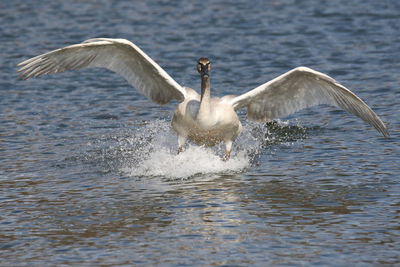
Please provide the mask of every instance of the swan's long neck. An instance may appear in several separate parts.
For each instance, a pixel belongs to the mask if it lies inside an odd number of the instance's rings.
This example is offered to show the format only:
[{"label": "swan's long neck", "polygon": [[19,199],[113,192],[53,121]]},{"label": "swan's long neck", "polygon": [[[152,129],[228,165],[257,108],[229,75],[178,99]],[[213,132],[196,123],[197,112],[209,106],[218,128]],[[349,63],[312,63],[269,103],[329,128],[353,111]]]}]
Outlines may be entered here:
[{"label": "swan's long neck", "polygon": [[199,116],[207,116],[210,114],[211,110],[210,88],[210,79],[208,75],[202,75],[201,78],[201,98],[200,103]]}]

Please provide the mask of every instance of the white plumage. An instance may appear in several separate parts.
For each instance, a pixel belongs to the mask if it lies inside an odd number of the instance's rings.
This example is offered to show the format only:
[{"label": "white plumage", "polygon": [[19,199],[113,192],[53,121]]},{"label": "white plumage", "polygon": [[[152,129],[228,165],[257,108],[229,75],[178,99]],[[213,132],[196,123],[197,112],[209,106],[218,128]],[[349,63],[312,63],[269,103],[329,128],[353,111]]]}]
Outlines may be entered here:
[{"label": "white plumage", "polygon": [[357,116],[374,127],[386,137],[390,136],[384,124],[376,114],[356,95],[333,79],[326,75],[305,67],[298,67],[250,91],[239,96],[227,96],[220,98],[211,98],[209,77],[210,63],[207,58],[200,58],[198,64],[198,70],[201,75],[202,87],[201,95],[192,89],[181,86],[173,79],[156,63],[139,48],[132,43],[124,39],[114,39],[98,38],[62,48],[32,58],[18,64],[20,76],[24,78],[37,77],[41,75],[89,67],[103,67],[122,75],[131,85],[155,103],[165,104],[174,99],[182,101],[175,110],[172,125],[178,136],[179,152],[188,138],[198,144],[203,144],[211,146],[224,140],[226,147],[226,160],[229,156],[233,140],[240,132],[242,127],[235,111],[247,107],[247,117],[252,120],[263,122],[283,117],[305,108],[321,104],[329,104],[343,109]]}]

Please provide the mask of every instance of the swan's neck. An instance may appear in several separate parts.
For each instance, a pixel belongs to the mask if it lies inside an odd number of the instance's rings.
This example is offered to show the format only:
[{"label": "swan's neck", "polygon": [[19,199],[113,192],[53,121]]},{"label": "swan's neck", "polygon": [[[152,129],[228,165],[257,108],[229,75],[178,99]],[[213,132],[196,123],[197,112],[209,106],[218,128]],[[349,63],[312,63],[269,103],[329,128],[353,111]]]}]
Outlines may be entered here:
[{"label": "swan's neck", "polygon": [[201,77],[201,96],[199,114],[201,116],[208,116],[210,113],[211,106],[210,95],[210,77],[205,75]]}]

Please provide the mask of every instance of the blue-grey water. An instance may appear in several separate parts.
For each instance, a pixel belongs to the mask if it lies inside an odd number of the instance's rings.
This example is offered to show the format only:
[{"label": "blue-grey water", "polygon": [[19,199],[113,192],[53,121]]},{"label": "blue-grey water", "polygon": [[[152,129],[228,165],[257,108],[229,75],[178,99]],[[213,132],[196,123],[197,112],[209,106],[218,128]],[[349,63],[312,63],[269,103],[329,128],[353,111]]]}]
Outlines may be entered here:
[{"label": "blue-grey water", "polygon": [[[400,5],[398,1],[381,0],[335,1],[108,1],[14,0],[0,3],[0,265],[5,266],[155,266],[200,266],[340,265],[355,266],[400,265],[400,22]],[[195,61],[204,55],[212,60],[211,84],[213,95],[241,94],[297,66],[304,65],[330,75],[361,97],[385,122],[391,135],[387,139],[361,120],[334,107],[322,106],[307,109],[270,124],[246,123],[244,110],[241,114],[245,129],[235,142],[231,161],[221,162],[224,147],[206,148],[188,144],[184,153],[176,155],[177,141],[169,123],[177,101],[161,107],[147,100],[118,75],[102,68],[69,72],[21,81],[15,72],[17,63],[36,55],[94,37],[126,38],[135,43],[166,70],[179,83],[199,90],[200,84]]]}]

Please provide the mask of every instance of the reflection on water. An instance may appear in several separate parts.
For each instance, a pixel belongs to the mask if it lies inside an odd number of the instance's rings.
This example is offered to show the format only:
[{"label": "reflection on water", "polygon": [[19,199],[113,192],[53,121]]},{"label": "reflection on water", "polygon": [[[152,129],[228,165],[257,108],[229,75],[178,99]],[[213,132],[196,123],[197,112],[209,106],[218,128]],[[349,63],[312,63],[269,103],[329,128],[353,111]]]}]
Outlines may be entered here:
[{"label": "reflection on water", "polygon": [[[388,230],[397,228],[393,221],[396,215],[388,222],[388,216],[376,217],[371,212],[380,201],[390,196],[382,185],[360,184],[349,186],[334,185],[334,181],[326,181],[323,187],[302,181],[284,180],[274,177],[251,177],[242,179],[234,175],[208,177],[196,177],[188,181],[174,181],[164,182],[157,178],[142,179],[138,181],[102,179],[82,189],[70,190],[71,186],[65,187],[64,180],[49,186],[30,183],[28,188],[36,188],[36,192],[31,191],[20,193],[26,196],[3,207],[7,220],[2,220],[2,236],[3,250],[7,248],[9,260],[14,255],[20,257],[19,251],[29,251],[29,255],[40,253],[42,249],[51,246],[47,251],[52,255],[54,262],[82,263],[90,255],[92,262],[105,264],[129,262],[139,264],[161,264],[177,262],[188,265],[194,259],[200,264],[256,264],[263,259],[270,264],[304,264],[310,261],[328,265],[332,259],[332,253],[356,253],[355,249],[360,246],[372,254],[377,247],[384,246],[389,249],[384,253],[387,260],[378,263],[390,263],[395,253],[391,248],[398,242]],[[116,248],[119,252],[113,257],[106,257]],[[19,225],[19,229],[7,229],[7,225]],[[212,255],[230,255],[221,259]],[[15,230],[25,235],[14,236]],[[19,182],[18,189],[27,184]],[[72,249],[78,245],[83,248],[79,250]],[[252,256],[262,254],[259,259]]]}]

